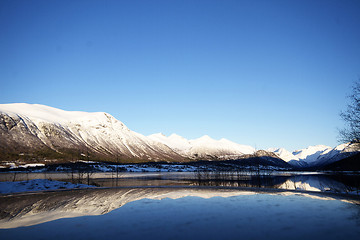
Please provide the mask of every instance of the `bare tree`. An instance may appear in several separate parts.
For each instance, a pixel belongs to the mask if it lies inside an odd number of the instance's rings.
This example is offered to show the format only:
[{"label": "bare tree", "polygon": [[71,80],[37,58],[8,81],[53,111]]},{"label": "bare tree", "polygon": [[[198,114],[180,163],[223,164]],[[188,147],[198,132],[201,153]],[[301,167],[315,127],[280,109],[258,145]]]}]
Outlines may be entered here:
[{"label": "bare tree", "polygon": [[339,137],[341,142],[347,142],[360,143],[360,78],[358,81],[354,83],[352,91],[352,94],[347,97],[350,99],[350,103],[348,105],[346,110],[341,112],[340,114],[341,118],[345,121],[346,125],[347,126],[343,129],[339,130]]}]

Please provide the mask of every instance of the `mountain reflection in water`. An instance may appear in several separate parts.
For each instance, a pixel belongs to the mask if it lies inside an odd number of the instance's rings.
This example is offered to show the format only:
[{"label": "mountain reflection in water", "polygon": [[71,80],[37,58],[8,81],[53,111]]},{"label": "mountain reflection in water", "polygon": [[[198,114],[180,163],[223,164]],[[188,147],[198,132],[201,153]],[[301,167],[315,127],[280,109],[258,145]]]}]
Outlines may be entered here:
[{"label": "mountain reflection in water", "polygon": [[238,237],[259,239],[265,237],[269,239],[338,239],[342,237],[349,239],[357,239],[360,229],[360,202],[358,197],[332,194],[316,193],[303,193],[292,191],[251,190],[247,191],[237,189],[205,187],[182,188],[178,187],[168,188],[151,188],[130,188],[92,189],[21,194],[0,196],[1,219],[0,224],[0,235],[2,239],[18,239],[22,238],[31,239],[96,239],[102,237],[115,237],[123,239],[190,239],[233,239]]}]

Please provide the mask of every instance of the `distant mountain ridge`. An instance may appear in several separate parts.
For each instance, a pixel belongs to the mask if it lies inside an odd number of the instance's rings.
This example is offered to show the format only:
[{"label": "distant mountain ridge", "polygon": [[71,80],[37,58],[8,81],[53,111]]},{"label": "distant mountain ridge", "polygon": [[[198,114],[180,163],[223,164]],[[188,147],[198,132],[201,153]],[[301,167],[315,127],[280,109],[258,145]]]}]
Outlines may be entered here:
[{"label": "distant mountain ridge", "polygon": [[86,160],[93,159],[108,160],[124,162],[164,161],[175,162],[198,160],[218,160],[234,159],[252,153],[256,150],[249,146],[240,145],[224,139],[218,141],[206,136],[193,140],[188,140],[174,134],[169,137],[162,135],[153,135],[148,137],[130,130],[121,122],[109,114],[102,112],[92,113],[73,111],[66,111],[47,106],[37,104],[15,103],[13,104],[0,104],[0,160],[4,162],[20,158],[24,160],[43,157],[49,160],[58,158],[71,159],[82,159]]},{"label": "distant mountain ridge", "polygon": [[206,158],[209,156],[219,156],[224,159],[235,159],[244,155],[245,154],[254,154],[256,150],[252,146],[241,145],[230,141],[225,139],[215,140],[206,135],[197,139],[192,140],[188,140],[178,135],[173,134],[168,137],[160,133],[148,136],[149,138],[162,143],[170,147],[175,151],[181,155],[185,157],[192,158],[196,157],[201,158]]},{"label": "distant mountain ridge", "polygon": [[355,143],[344,143],[346,144],[341,144],[333,148],[323,145],[310,146],[304,149],[294,151],[292,153],[283,148],[271,148],[266,151],[274,153],[282,159],[292,165],[296,167],[319,167],[327,165],[359,153],[359,144]]},{"label": "distant mountain ridge", "polygon": [[132,131],[121,122],[109,114],[102,112],[91,113],[76,111],[66,111],[38,104],[14,103],[12,104],[0,104],[0,163],[11,162],[15,160],[24,161],[43,159],[50,162],[55,159],[74,160],[98,160],[124,162],[137,162],[156,161],[179,162],[199,160],[233,160],[247,158],[260,157],[274,163],[271,159],[277,158],[282,161],[287,162],[293,166],[300,167],[318,166],[331,163],[352,155],[356,151],[354,146],[347,144],[340,145],[333,149],[324,145],[312,146],[292,153],[282,148],[276,148],[258,151],[250,146],[238,144],[225,139],[215,140],[206,135],[197,139],[189,140],[175,134],[167,136],[160,133],[146,136]]}]

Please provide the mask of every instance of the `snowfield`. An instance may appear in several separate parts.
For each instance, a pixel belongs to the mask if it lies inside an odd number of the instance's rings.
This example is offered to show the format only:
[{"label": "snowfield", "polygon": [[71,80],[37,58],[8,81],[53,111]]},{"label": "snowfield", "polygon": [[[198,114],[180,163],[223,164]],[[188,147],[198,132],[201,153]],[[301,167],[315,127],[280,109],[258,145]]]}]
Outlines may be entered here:
[{"label": "snowfield", "polygon": [[91,188],[96,186],[87,185],[83,184],[73,184],[68,182],[56,181],[44,179],[35,179],[33,180],[26,181],[12,182],[0,182],[0,193],[3,194],[22,192],[42,191],[51,190],[65,189],[84,188]]}]

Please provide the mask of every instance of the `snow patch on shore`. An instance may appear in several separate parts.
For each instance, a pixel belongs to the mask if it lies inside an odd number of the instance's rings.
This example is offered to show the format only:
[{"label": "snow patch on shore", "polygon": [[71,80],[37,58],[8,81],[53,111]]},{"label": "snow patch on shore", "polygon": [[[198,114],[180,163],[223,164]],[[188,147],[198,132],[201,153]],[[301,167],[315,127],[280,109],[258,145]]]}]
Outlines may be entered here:
[{"label": "snow patch on shore", "polygon": [[4,194],[21,192],[38,191],[52,190],[63,189],[86,188],[90,188],[95,186],[81,184],[75,184],[68,182],[56,181],[44,179],[36,179],[27,181],[9,182],[0,182],[0,194]]}]

